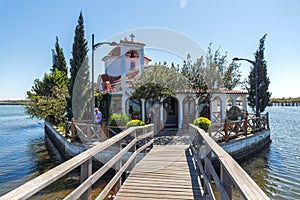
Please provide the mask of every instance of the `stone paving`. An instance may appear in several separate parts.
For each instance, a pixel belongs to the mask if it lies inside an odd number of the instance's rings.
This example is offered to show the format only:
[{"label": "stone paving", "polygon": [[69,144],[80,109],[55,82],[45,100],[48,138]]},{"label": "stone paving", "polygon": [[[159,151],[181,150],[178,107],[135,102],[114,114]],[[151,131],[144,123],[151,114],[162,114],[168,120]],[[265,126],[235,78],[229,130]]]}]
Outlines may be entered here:
[{"label": "stone paving", "polygon": [[187,130],[170,129],[166,129],[156,135],[155,134],[155,138],[154,145],[178,145],[178,144],[182,145],[186,144],[190,144],[190,135],[189,135]]}]

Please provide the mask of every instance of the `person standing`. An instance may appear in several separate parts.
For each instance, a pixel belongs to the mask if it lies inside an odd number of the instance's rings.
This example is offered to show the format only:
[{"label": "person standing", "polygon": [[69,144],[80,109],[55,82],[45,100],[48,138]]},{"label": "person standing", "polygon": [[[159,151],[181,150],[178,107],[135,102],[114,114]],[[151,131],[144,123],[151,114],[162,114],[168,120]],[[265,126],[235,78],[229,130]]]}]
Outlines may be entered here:
[{"label": "person standing", "polygon": [[97,107],[96,109],[95,107],[95,123],[96,123],[100,125],[102,125],[102,114]]}]

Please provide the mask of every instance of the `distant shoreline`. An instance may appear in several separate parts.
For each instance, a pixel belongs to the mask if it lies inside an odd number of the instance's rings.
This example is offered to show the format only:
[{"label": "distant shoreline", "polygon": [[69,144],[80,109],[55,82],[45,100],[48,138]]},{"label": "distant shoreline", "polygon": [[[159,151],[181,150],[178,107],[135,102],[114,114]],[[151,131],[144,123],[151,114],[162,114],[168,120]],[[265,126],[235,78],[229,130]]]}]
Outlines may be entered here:
[{"label": "distant shoreline", "polygon": [[24,105],[29,102],[27,101],[29,100],[0,100],[0,105]]}]

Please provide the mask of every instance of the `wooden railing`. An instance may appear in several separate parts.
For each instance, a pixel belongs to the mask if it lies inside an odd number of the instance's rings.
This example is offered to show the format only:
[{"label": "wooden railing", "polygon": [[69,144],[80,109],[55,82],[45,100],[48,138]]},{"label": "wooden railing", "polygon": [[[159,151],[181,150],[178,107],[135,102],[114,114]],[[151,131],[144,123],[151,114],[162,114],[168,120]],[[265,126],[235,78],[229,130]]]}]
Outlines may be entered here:
[{"label": "wooden railing", "polygon": [[212,112],[212,116],[211,121],[213,121],[215,123],[220,123],[221,121],[221,112]]},{"label": "wooden railing", "polygon": [[86,123],[82,122],[77,122],[73,119],[70,121],[66,121],[65,126],[65,135],[66,137],[70,137],[71,141],[71,142],[75,141],[75,138],[80,138],[81,142],[86,143],[86,142],[101,141],[101,142],[107,139],[108,137],[107,127],[105,123],[101,126],[97,124]]},{"label": "wooden railing", "polygon": [[231,139],[233,139],[239,136],[244,135],[246,138],[248,134],[249,134],[269,129],[269,117],[268,113],[264,114],[261,114],[260,117],[257,117],[253,114],[246,114],[246,115],[243,119],[239,120],[230,120],[224,119],[226,120],[222,123],[215,123],[211,124],[211,126],[209,130],[210,136],[216,140],[216,141],[220,142],[224,141],[227,142]]},{"label": "wooden railing", "polygon": [[114,135],[119,134],[114,131],[114,129],[124,130],[127,129],[127,126],[108,126],[106,122],[103,122],[101,126],[97,124],[91,124],[90,121],[85,122],[83,121],[77,122],[73,119],[70,121],[66,121],[65,124],[65,136],[70,138],[70,142],[74,142],[76,138],[80,138],[80,141],[84,143],[88,142],[99,141],[103,141]]},{"label": "wooden railing", "polygon": [[[261,189],[251,178],[230,155],[225,151],[206,133],[201,129],[191,124],[190,125],[190,132],[193,136],[193,140],[190,146],[192,150],[194,159],[195,159],[199,174],[201,174],[204,181],[204,190],[207,195],[208,193],[209,199],[213,200],[217,198],[212,188],[212,184],[213,182],[218,191],[222,200],[227,200],[232,199],[232,190],[233,186],[238,190],[242,198],[248,200],[269,199],[265,193]],[[217,160],[220,167],[219,176],[212,163],[212,159]]]},{"label": "wooden railing", "polygon": [[[21,186],[1,197],[0,199],[27,199],[47,186],[51,184],[76,168],[80,166],[81,168],[80,176],[81,182],[80,186],[79,186],[64,199],[91,199],[91,187],[97,180],[101,178],[103,174],[113,167],[118,171],[115,175],[98,196],[96,199],[104,199],[114,186],[118,189],[122,181],[121,176],[128,168],[132,168],[135,164],[137,155],[146,150],[153,144],[154,139],[153,124],[150,125],[137,127],[132,127],[105,141],[93,147],[74,157],[54,168]],[[113,145],[118,147],[120,151],[110,160],[94,173],[92,175],[92,158],[106,149],[113,146]],[[124,156],[126,153],[130,153],[130,157],[124,161]],[[124,140],[126,137],[126,144]]]}]

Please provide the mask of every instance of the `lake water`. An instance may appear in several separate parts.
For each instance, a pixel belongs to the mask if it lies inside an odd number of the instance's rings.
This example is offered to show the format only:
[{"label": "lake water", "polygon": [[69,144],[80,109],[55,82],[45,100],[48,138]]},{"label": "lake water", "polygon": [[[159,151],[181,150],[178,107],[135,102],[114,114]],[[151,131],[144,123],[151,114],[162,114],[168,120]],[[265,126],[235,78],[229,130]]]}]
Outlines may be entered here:
[{"label": "lake water", "polygon": [[[1,105],[0,108],[0,196],[16,188],[29,180],[34,178],[65,161],[60,155],[49,139],[45,135],[43,122],[36,119],[30,119],[29,116],[24,113],[24,106]],[[75,169],[64,177],[40,192],[30,199],[61,199],[64,197],[79,185],[79,169]],[[102,180],[98,181],[93,189],[92,194],[94,196],[102,190],[112,175],[108,173],[104,175]]]},{"label": "lake water", "polygon": [[[45,136],[43,126],[38,120],[29,118],[23,111],[23,106],[0,106],[0,196],[55,166],[64,161],[59,155]],[[242,166],[266,193],[272,199],[300,199],[300,147],[299,143],[300,135],[300,107],[271,107],[266,109],[270,114],[270,120],[271,136],[272,142],[268,148],[250,159],[242,163]],[[73,188],[78,184],[78,177],[77,173],[71,173],[53,187],[47,190],[53,192],[49,195],[39,194],[35,199],[60,199]],[[100,183],[99,189],[103,187]]]},{"label": "lake water", "polygon": [[[8,191],[25,182],[34,176],[38,167],[37,156],[39,153],[35,151],[40,148],[43,143],[44,133],[43,129],[43,125],[36,120],[28,119],[28,117],[23,111],[23,106],[0,106],[0,195]],[[41,147],[41,152],[43,149]]]},{"label": "lake water", "polygon": [[270,125],[272,142],[268,148],[263,151],[242,164],[242,166],[255,181],[267,194],[272,199],[277,199],[300,200],[300,107],[268,107],[267,111],[270,115]]},{"label": "lake water", "polygon": [[0,196],[15,188],[29,180],[60,164],[63,160],[61,156],[56,151],[47,140],[44,133],[44,127],[42,122],[36,119],[30,119],[24,112],[24,106],[9,105],[3,106],[0,106]]}]

